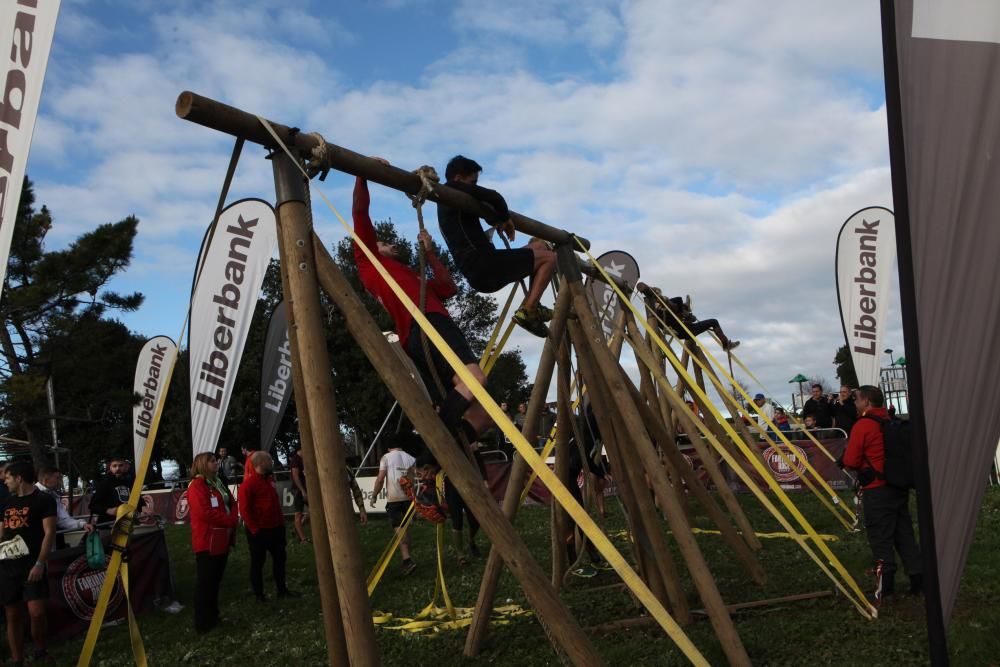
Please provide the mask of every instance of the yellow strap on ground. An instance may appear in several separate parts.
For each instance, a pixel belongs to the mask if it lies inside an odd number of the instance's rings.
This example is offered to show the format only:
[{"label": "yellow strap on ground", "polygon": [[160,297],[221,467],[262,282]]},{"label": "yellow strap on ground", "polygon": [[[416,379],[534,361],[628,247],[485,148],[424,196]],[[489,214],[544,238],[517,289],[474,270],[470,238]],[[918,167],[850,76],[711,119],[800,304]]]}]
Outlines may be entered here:
[{"label": "yellow strap on ground", "polygon": [[[470,607],[454,608],[455,618],[449,617],[447,610],[437,607],[433,607],[428,614],[422,617],[396,617],[392,614],[387,612],[377,612],[373,620],[385,630],[394,630],[419,635],[436,634],[442,631],[463,629],[471,625],[474,609]],[[531,616],[532,612],[523,608],[519,605],[510,604],[494,608],[491,615],[490,624],[495,625],[509,624],[513,618],[520,616]],[[390,622],[399,625],[389,625]]]},{"label": "yellow strap on ground", "polygon": [[[719,422],[784,506],[788,510],[854,594],[854,598],[847,596],[864,616],[871,618],[877,617],[877,611],[867,599],[855,581],[776,481],[766,470],[759,456],[754,456],[748,446],[725,419],[689,374],[674,353],[632,303],[625,296],[583,244],[577,240],[580,249],[603,275],[622,301],[632,312],[661,350],[679,375]],[[741,479],[790,534],[797,534],[789,522],[750,478],[732,455],[721,444],[702,421],[695,419],[695,423],[710,442]],[[799,536],[798,542],[808,554],[832,580],[838,588],[847,594],[842,584],[827,568],[824,562],[815,554],[806,541]],[[673,387],[661,380],[661,386],[673,393]]]},{"label": "yellow strap on ground", "polygon": [[[798,476],[806,486],[820,501],[849,531],[853,530],[857,518],[853,512],[840,498],[808,460],[807,456],[801,462],[808,473],[816,480],[823,492],[805,474]],[[787,447],[791,448],[792,444],[770,419],[759,409],[746,392],[708,350],[698,342],[691,331],[679,316],[666,303],[660,295],[656,297],[687,335],[694,345],[698,347],[721,371],[726,378],[748,403],[753,406],[759,415]],[[766,431],[761,432],[767,442],[791,470],[797,469],[785,450],[774,442]],[[694,362],[706,372],[719,394],[726,394],[726,389],[722,387],[713,373],[697,355],[691,355]],[[733,415],[734,419],[741,417],[745,410],[738,407],[738,414]]]},{"label": "yellow strap on ground", "polygon": [[[358,238],[351,227],[318,186],[317,191],[361,251],[365,254],[387,284],[431,342],[510,441],[524,459],[549,489],[554,499],[560,503],[637,598],[692,663],[707,666],[707,661],[642,580],[582,507],[539,456],[489,394],[473,375],[384,267],[373,251]],[[261,123],[308,179],[308,175],[266,119],[257,116]]]},{"label": "yellow strap on ground", "polygon": [[493,328],[491,335],[483,351],[480,362],[480,366],[484,368],[488,358],[494,354],[493,347],[503,323],[504,322],[515,297],[519,284],[514,284]]},{"label": "yellow strap on ground", "polygon": [[[769,532],[765,533],[759,532],[755,532],[756,537],[767,539],[792,539],[797,540],[802,537],[797,534],[793,534],[786,532]],[[692,532],[696,533],[716,535],[721,535],[721,531],[709,529],[693,528]],[[834,542],[839,541],[838,536],[827,534],[818,534],[821,539],[828,542]]]},{"label": "yellow strap on ground", "polygon": [[392,538],[389,542],[367,579],[367,590],[370,598],[381,579],[412,520],[414,515],[415,503],[411,502],[409,507],[399,528],[396,529]]},{"label": "yellow strap on ground", "polygon": [[129,585],[128,566],[127,562],[123,562],[120,570],[127,608],[128,620],[130,637],[130,641],[137,667],[147,667],[147,660],[143,643],[134,614],[129,592]]}]

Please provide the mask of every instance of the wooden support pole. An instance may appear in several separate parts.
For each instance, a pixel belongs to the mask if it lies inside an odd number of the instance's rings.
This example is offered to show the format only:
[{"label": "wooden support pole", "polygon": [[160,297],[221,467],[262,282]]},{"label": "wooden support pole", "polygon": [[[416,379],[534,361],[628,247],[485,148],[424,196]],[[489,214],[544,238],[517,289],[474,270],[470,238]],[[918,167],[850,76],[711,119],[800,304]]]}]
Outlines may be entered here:
[{"label": "wooden support pole", "polygon": [[637,560],[647,585],[665,607],[669,607],[679,625],[690,623],[689,609],[683,588],[665,536],[656,516],[641,468],[628,456],[633,447],[632,429],[624,429],[615,419],[616,408],[589,347],[577,322],[571,321],[569,325],[570,335],[576,346],[578,362],[589,394],[597,423],[615,478],[619,497],[626,509]]},{"label": "wooden support pole", "polygon": [[673,492],[664,475],[656,475],[653,471],[660,468],[652,443],[644,429],[640,428],[642,421],[637,408],[623,382],[623,371],[604,346],[600,344],[601,336],[596,320],[586,307],[586,297],[579,283],[568,280],[568,287],[572,290],[574,304],[586,342],[593,353],[620,415],[626,424],[634,425],[633,433],[636,437],[635,450],[641,458],[653,484],[656,493],[703,603],[710,613],[711,622],[725,654],[732,665],[750,665],[750,660],[728,613],[719,590]]},{"label": "wooden support pole", "polygon": [[[572,414],[570,390],[570,357],[565,336],[559,348],[557,378],[557,405],[555,458],[554,473],[567,488],[576,484],[576,479],[570,479],[570,438]],[[566,548],[570,522],[568,515],[559,502],[551,502],[552,518],[552,586],[558,590],[561,586],[567,567],[567,557]]]},{"label": "wooden support pole", "polygon": [[637,362],[645,366],[660,387],[659,395],[670,403],[675,414],[683,427],[710,477],[718,493],[745,540],[752,550],[762,549],[761,543],[723,474],[715,455],[702,439],[695,418],[684,402],[679,393],[675,391],[659,364],[639,343],[638,339],[634,339],[633,349],[636,353]]},{"label": "wooden support pole", "polygon": [[428,399],[398,361],[395,354],[361,301],[332,259],[319,238],[314,236],[312,240],[317,257],[320,281],[327,294],[343,314],[348,331],[357,342],[426,443],[480,523],[493,545],[517,579],[551,640],[555,650],[564,652],[575,665],[601,665],[600,656],[550,584],[546,575],[484,487],[481,477],[441,421]]},{"label": "wooden support pole", "polygon": [[[537,435],[541,410],[548,392],[557,356],[558,346],[565,335],[570,302],[569,294],[560,292],[555,304],[553,318],[550,323],[548,337],[545,342],[539,362],[523,428],[523,434],[530,444]],[[499,551],[491,547],[481,581],[480,589],[464,647],[464,655],[470,657],[476,656],[487,631],[503,563]],[[527,462],[515,451],[502,504],[502,513],[512,523],[520,504],[521,495],[529,469]]]},{"label": "wooden support pole", "polygon": [[[312,544],[314,553],[329,663],[333,667],[349,664],[345,637],[330,548],[322,497],[322,486],[318,472],[311,426],[301,365],[301,357],[298,350],[298,337],[291,334],[296,328],[293,309],[288,307],[286,313],[291,355],[294,396],[302,398],[295,401],[307,486],[311,491],[310,511],[315,529],[312,536]],[[280,264],[283,294],[290,294],[288,271],[290,260],[284,256]]]},{"label": "wooden support pole", "polygon": [[375,666],[381,664],[375,637],[356,520],[346,501],[349,495],[344,448],[341,439],[321,309],[309,213],[306,209],[304,184],[296,166],[283,154],[274,155],[273,165],[278,205],[278,242],[283,262],[287,269],[289,309],[296,327],[288,333],[295,338],[304,389],[296,400],[306,404],[321,495],[326,529],[329,535],[336,536],[329,544],[350,664],[354,666]]}]

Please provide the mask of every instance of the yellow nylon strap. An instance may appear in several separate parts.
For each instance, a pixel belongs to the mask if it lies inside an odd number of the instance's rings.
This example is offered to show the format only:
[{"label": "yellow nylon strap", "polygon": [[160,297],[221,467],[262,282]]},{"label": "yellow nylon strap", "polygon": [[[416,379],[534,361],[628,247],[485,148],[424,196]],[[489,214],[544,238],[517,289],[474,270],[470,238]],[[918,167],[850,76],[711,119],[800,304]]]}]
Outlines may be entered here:
[{"label": "yellow nylon strap", "polygon": [[[115,582],[122,564],[122,550],[127,548],[130,531],[116,531],[112,530],[112,540],[113,552],[106,570],[105,576],[95,609],[77,663],[78,667],[89,667]],[[188,320],[186,315],[177,344],[178,353],[174,354],[164,376],[164,389],[159,395],[151,422],[143,455],[137,466],[136,475],[127,503],[119,506],[116,522],[130,514],[134,515],[135,509],[140,502],[142,489],[150,461],[174,370],[179,356],[180,345],[183,340]]]},{"label": "yellow nylon strap", "polygon": [[[444,523],[438,523],[436,529],[436,544],[437,576],[436,589],[440,588],[442,596],[449,618],[455,619],[455,612],[447,588],[444,574],[443,563],[444,541]],[[436,476],[435,481],[435,486],[439,505],[442,502],[444,494],[444,471],[439,471]],[[437,594],[436,590],[432,601],[432,605],[436,602]],[[451,507],[448,511],[453,511]]]},{"label": "yellow nylon strap", "polygon": [[[793,539],[797,540],[801,537],[797,534],[793,534],[786,532],[769,532],[765,533],[759,532],[755,532],[756,537],[767,539]],[[703,534],[721,535],[721,531],[717,530],[709,529],[693,528],[691,532]],[[824,534],[818,536],[823,540],[829,542],[833,542],[840,541],[838,537],[834,535]]]},{"label": "yellow nylon strap", "polygon": [[[480,366],[485,368],[485,364],[490,357],[495,355],[499,355],[499,352],[494,352],[493,346],[496,340],[503,323],[504,322],[515,297],[519,284],[514,284],[495,324],[491,335],[483,351],[480,362]],[[499,347],[502,351],[503,344]]]},{"label": "yellow nylon strap", "polygon": [[142,639],[134,614],[129,592],[129,583],[128,566],[127,562],[123,562],[120,570],[123,587],[125,594],[127,608],[130,638],[132,648],[137,667],[147,667],[147,660]]},{"label": "yellow nylon strap", "polygon": [[369,597],[373,594],[395,552],[412,520],[414,513],[415,503],[411,501],[400,527],[395,532],[367,579],[367,589]]},{"label": "yellow nylon strap", "polygon": [[[708,666],[707,662],[685,633],[588,514],[538,455],[486,390],[471,373],[385,268],[373,251],[364,244],[318,186],[317,191],[358,247],[363,252],[430,341],[455,372],[529,465],[549,489],[554,499],[561,504],[627,586],[690,661],[694,664]],[[267,119],[257,116],[261,123],[308,179],[308,175],[275,132]]]},{"label": "yellow nylon strap", "polygon": [[515,326],[515,321],[512,319],[509,320],[502,336],[494,352],[487,361],[486,365],[483,369],[484,375],[489,375],[499,358]]},{"label": "yellow nylon strap", "polygon": [[[701,400],[754,467],[779,500],[793,516],[857,598],[853,599],[801,536],[796,540],[806,552],[847,596],[864,616],[875,619],[877,611],[866,598],[855,581],[776,481],[766,470],[759,456],[754,455],[745,443],[693,379],[672,351],[638,310],[613,282],[596,260],[577,239],[581,250],[615,290],[621,300],[633,313],[670,362],[679,376],[686,381],[691,391]],[[721,444],[701,420],[694,420],[697,426],[739,477],[789,533],[795,535],[796,531],[753,481],[739,463]],[[673,393],[673,387],[661,380],[661,386]]]},{"label": "yellow nylon strap", "polygon": [[[806,474],[799,477],[807,487],[847,530],[853,530],[856,518],[853,512],[840,498],[808,460],[805,456],[801,462],[806,470],[819,484],[826,496],[824,496]],[[664,305],[666,310],[689,337],[693,344],[699,348],[721,371],[731,384],[754,409],[784,444],[789,448],[793,446],[784,434],[756,405],[744,389],[730,375],[724,367],[696,338],[684,322],[666,303],[660,295],[655,296]],[[784,449],[776,444],[768,433],[762,432],[763,437],[790,469],[795,471],[796,467]],[[694,362],[707,373],[715,388],[721,395],[725,393],[714,374],[697,355],[691,355]],[[738,418],[745,414],[750,415],[747,411],[738,407],[738,413],[733,418]]]}]

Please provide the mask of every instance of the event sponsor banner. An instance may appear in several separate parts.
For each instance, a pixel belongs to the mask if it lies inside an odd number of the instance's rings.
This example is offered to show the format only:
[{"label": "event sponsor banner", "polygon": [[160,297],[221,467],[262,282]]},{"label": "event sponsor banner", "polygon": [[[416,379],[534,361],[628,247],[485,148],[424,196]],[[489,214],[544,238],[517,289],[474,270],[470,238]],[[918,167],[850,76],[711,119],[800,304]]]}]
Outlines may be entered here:
[{"label": "event sponsor banner", "polygon": [[133,421],[134,461],[138,464],[142,459],[157,406],[165,399],[167,388],[166,384],[170,375],[170,370],[176,358],[177,352],[176,344],[168,336],[156,336],[146,342],[139,354],[134,381],[134,391],[140,400],[133,408]]},{"label": "event sponsor banner", "polygon": [[[612,336],[616,319],[621,312],[621,305],[612,286],[604,282],[588,277],[587,289],[592,307],[599,320],[605,335],[608,339]],[[612,276],[627,282],[633,289],[638,282],[640,275],[639,267],[636,261],[629,253],[618,250],[602,253],[597,259],[598,263]]]},{"label": "event sponsor banner", "polygon": [[290,343],[288,333],[286,306],[285,302],[281,300],[272,313],[265,344],[261,369],[260,404],[260,433],[261,437],[260,450],[269,451],[293,392]]},{"label": "event sponsor banner", "polygon": [[221,213],[199,264],[200,272],[191,302],[190,353],[189,359],[193,455],[215,449],[232,392],[246,339],[266,271],[277,241],[275,212],[269,203],[256,199],[245,199],[232,204]]},{"label": "event sponsor banner", "polygon": [[3,284],[16,216],[25,175],[26,166],[57,18],[61,0],[5,0],[0,6],[0,51],[4,63],[0,80],[3,84],[0,100],[0,284]]},{"label": "event sponsor banner", "polygon": [[884,335],[887,328],[887,316],[891,277],[893,273],[896,253],[895,225],[893,213],[884,207],[868,207],[857,212],[846,220],[838,236],[836,258],[836,278],[838,298],[846,343],[850,350],[860,385],[880,386],[880,360]]},{"label": "event sponsor banner", "polygon": [[[1000,431],[1000,411],[995,408],[995,386],[1000,364],[1000,292],[997,288],[997,258],[1000,254],[1000,165],[995,157],[1000,154],[1000,3],[977,0],[885,0],[887,108],[899,255],[903,323],[908,365],[910,414],[916,415],[915,446],[920,463],[926,441],[926,467],[917,472],[922,538],[933,536],[935,562],[925,562],[939,577],[938,591],[933,591],[933,571],[927,597],[930,615],[938,615],[935,593],[940,592],[939,614],[946,622],[950,617],[986,487],[984,475],[994,455]],[[944,645],[943,630],[930,627],[932,650],[939,652]]]}]

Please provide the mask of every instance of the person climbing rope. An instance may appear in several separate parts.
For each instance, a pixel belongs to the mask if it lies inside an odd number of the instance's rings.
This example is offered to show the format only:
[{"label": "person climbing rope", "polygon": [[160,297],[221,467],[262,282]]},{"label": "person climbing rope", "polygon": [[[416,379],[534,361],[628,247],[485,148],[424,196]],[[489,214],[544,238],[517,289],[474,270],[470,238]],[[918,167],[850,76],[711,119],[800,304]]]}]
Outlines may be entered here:
[{"label": "person climbing rope", "polygon": [[[543,240],[533,239],[524,247],[513,249],[497,249],[484,231],[477,215],[448,207],[438,203],[438,217],[440,230],[459,269],[472,288],[483,293],[495,292],[510,284],[530,277],[528,292],[520,308],[515,312],[514,321],[536,336],[545,337],[548,333],[547,323],[552,317],[552,310],[540,304],[540,300],[556,267],[556,255]],[[486,221],[509,241],[514,241],[515,231],[506,202],[498,192],[478,186],[478,178],[483,168],[472,159],[459,155],[450,160],[445,171],[446,185],[468,194],[492,208],[496,213]]]},{"label": "person climbing rope", "polygon": [[[460,379],[433,345],[426,354],[422,346],[420,331],[409,312],[380,275],[359,246],[355,245],[354,252],[360,280],[364,286],[381,304],[392,317],[402,347],[415,363],[445,424],[455,432],[460,431],[471,442],[492,425],[492,421],[482,407],[474,401],[471,391]],[[431,324],[479,382],[485,384],[485,377],[462,332],[450,316],[442,302],[457,293],[457,287],[449,271],[434,252],[430,235],[423,229],[418,237],[434,277],[425,282],[425,315]],[[370,197],[366,180],[359,177],[355,184],[352,213],[355,233],[368,248],[376,253],[382,264],[411,300],[419,304],[422,279],[413,268],[401,261],[396,245],[378,241],[369,213]],[[434,372],[444,382],[443,393],[433,379]],[[373,158],[384,164],[389,163],[381,158]]]},{"label": "person climbing rope", "polygon": [[[697,336],[706,331],[712,330],[719,339],[725,351],[730,351],[739,346],[740,342],[727,337],[717,319],[698,320],[694,315],[689,306],[681,297],[675,297],[665,300],[661,295],[660,290],[654,288],[657,298],[656,309],[661,318],[667,326],[674,330],[679,339],[690,340],[692,336]],[[684,326],[675,326],[677,321],[674,315],[682,321]],[[692,333],[689,337],[685,328]],[[668,308],[673,314],[667,312]]]}]

